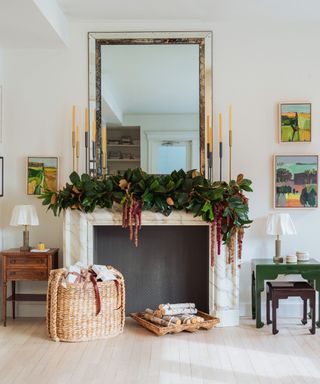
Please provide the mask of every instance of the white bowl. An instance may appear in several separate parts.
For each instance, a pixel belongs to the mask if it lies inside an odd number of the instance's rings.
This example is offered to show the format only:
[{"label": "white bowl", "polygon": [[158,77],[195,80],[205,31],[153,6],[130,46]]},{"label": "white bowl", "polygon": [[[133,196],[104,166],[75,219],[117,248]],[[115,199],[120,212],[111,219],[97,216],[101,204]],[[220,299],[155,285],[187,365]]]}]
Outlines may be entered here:
[{"label": "white bowl", "polygon": [[286,262],[289,263],[296,263],[297,261],[297,256],[295,255],[287,255],[286,258]]}]

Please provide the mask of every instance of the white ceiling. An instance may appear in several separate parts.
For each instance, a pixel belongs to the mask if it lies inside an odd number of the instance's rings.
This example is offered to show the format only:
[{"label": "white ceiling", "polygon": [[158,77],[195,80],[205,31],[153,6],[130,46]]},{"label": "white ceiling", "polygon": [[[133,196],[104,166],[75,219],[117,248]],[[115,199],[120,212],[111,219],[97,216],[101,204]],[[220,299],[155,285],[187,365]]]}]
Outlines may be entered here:
[{"label": "white ceiling", "polygon": [[[160,0],[26,0],[0,0],[0,48],[57,48],[68,44],[68,24],[67,19],[80,20],[87,20],[101,22],[116,20],[137,22],[142,21],[179,21],[184,22],[193,21],[203,23],[211,23],[223,21],[265,23],[269,25],[270,21],[276,21],[280,23],[291,22],[299,23],[303,22],[320,21],[320,0]],[[300,24],[296,24],[298,29]]]},{"label": "white ceiling", "polygon": [[56,48],[63,45],[63,42],[48,20],[40,10],[35,1],[31,0],[0,0],[0,48],[7,48],[11,49],[18,48],[22,48],[26,49],[31,48]]},{"label": "white ceiling", "polygon": [[188,20],[215,21],[234,20],[232,21],[251,20],[256,22],[275,20],[279,21],[312,20],[320,20],[320,0],[159,0],[66,0],[57,0],[63,11],[69,16],[80,19],[103,20],[119,19],[126,20],[179,20],[183,19]]},{"label": "white ceiling", "polygon": [[122,45],[118,46],[102,46],[102,56],[101,60],[102,70],[102,94],[107,101],[111,98],[110,104],[116,104],[117,110],[124,114],[184,113],[199,113],[199,50],[197,45]]}]

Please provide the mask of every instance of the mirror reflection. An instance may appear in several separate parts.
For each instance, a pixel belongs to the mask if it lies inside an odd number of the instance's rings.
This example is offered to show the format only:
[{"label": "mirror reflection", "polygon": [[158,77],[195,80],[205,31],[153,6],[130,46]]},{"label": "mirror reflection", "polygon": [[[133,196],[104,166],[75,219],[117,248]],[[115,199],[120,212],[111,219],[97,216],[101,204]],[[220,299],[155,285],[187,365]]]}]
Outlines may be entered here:
[{"label": "mirror reflection", "polygon": [[199,168],[199,50],[198,45],[106,45],[101,47],[101,109],[102,125],[107,125],[107,167],[110,174],[118,173],[117,171],[139,166],[144,170],[150,173],[169,173],[174,169],[186,169]]},{"label": "mirror reflection", "polygon": [[175,169],[198,169],[205,172],[206,138],[205,117],[211,115],[211,34],[207,32],[152,32],[148,33],[89,33],[89,98],[90,120],[97,129],[92,142],[90,167],[98,175],[115,174],[126,169],[140,167],[148,173],[165,174],[170,173]]}]

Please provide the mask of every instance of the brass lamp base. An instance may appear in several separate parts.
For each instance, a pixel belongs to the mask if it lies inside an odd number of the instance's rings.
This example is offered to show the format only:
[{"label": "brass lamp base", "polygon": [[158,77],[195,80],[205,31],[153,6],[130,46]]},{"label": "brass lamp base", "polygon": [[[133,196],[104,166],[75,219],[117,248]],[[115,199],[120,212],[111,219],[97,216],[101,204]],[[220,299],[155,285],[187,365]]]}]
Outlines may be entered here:
[{"label": "brass lamp base", "polygon": [[21,246],[20,249],[21,252],[29,252],[31,249],[31,247],[27,247]]},{"label": "brass lamp base", "polygon": [[20,251],[24,252],[28,252],[32,249],[31,248],[29,245],[29,232],[26,228],[23,232],[23,246],[20,247]]},{"label": "brass lamp base", "polygon": [[281,241],[279,237],[279,235],[277,235],[277,239],[275,241],[275,255],[273,259],[274,262],[277,263],[283,263],[283,257],[281,255]]}]

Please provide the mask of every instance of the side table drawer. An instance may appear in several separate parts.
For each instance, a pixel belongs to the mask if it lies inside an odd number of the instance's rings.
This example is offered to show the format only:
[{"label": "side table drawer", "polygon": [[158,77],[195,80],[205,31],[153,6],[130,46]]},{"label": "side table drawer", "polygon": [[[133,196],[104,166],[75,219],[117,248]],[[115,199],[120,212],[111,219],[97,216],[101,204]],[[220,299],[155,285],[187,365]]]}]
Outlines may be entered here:
[{"label": "side table drawer", "polygon": [[41,257],[15,256],[13,257],[8,257],[7,260],[7,268],[13,268],[17,266],[30,267],[47,267],[48,261],[47,257]]},{"label": "side table drawer", "polygon": [[7,280],[31,280],[35,281],[36,280],[47,280],[48,278],[48,273],[46,269],[38,269],[40,270],[33,269],[27,270],[29,269],[20,270],[22,269],[15,269],[11,268],[7,270]]}]

